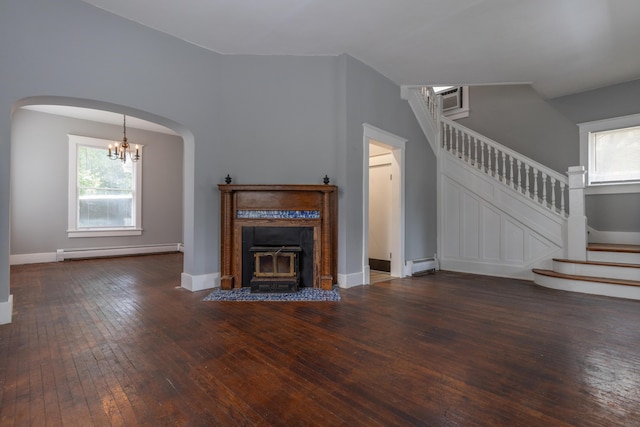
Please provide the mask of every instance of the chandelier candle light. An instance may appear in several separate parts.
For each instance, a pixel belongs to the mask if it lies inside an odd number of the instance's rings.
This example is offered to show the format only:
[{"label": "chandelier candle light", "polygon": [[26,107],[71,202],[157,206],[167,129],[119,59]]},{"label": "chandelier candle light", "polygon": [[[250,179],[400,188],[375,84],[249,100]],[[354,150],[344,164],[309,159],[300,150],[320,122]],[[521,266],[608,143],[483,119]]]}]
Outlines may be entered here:
[{"label": "chandelier candle light", "polygon": [[116,144],[114,150],[111,144],[108,147],[108,157],[113,160],[119,159],[126,164],[127,156],[134,162],[138,161],[141,157],[139,153],[139,145],[135,145],[135,153],[131,153],[131,148],[126,136],[126,115],[123,115],[123,138],[122,143]]}]

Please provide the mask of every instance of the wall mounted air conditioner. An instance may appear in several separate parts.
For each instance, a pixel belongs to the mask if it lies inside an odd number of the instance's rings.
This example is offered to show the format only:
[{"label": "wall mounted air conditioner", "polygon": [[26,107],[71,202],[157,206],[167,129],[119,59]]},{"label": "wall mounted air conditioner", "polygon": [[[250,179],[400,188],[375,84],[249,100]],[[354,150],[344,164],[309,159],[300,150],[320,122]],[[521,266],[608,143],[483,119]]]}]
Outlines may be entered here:
[{"label": "wall mounted air conditioner", "polygon": [[442,101],[442,111],[445,112],[453,110],[462,109],[463,107],[463,87],[453,87],[455,88],[448,89],[439,93],[441,97]]}]

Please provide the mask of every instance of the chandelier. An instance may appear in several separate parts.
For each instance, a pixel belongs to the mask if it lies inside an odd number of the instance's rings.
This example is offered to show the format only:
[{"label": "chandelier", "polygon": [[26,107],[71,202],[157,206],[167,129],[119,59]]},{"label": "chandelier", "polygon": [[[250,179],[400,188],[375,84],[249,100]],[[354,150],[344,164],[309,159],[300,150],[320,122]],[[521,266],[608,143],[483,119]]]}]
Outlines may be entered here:
[{"label": "chandelier", "polygon": [[123,139],[121,143],[115,145],[114,149],[111,144],[108,147],[108,157],[113,160],[119,159],[125,164],[128,156],[132,162],[138,161],[141,157],[139,153],[139,145],[135,145],[135,152],[132,152],[126,136],[126,115],[123,115]]}]

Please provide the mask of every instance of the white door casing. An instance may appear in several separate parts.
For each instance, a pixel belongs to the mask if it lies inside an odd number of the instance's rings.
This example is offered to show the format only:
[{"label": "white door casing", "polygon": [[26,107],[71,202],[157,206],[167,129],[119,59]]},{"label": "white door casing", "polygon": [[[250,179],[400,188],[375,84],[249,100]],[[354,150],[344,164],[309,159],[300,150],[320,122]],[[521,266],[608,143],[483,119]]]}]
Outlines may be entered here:
[{"label": "white door casing", "polygon": [[392,194],[390,202],[392,210],[391,217],[392,230],[391,237],[392,256],[391,263],[391,275],[395,277],[405,277],[404,269],[405,229],[404,201],[405,197],[405,176],[404,172],[405,154],[405,147],[407,140],[398,136],[365,123],[363,127],[363,202],[362,211],[363,219],[362,264],[363,284],[370,284],[370,271],[368,263],[369,197],[369,144],[373,143],[391,150],[392,175],[398,179],[392,179]]}]

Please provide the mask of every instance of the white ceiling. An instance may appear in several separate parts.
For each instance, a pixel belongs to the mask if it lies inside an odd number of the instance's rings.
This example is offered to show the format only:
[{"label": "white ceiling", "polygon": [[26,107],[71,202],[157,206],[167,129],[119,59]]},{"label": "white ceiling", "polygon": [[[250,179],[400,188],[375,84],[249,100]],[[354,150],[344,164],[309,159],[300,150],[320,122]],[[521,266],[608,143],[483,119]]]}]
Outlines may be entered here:
[{"label": "white ceiling", "polygon": [[84,0],[85,2],[213,51],[227,54],[336,55],[347,53],[369,65],[398,84],[424,84],[428,85],[530,83],[543,97],[550,98],[640,78],[640,0],[180,0]]},{"label": "white ceiling", "polygon": [[[124,122],[122,114],[99,110],[78,107],[58,105],[30,105],[23,107],[25,109],[63,116],[123,126]],[[179,135],[172,130],[161,125],[133,117],[127,115],[126,122],[127,128],[134,128],[174,135]]]}]

